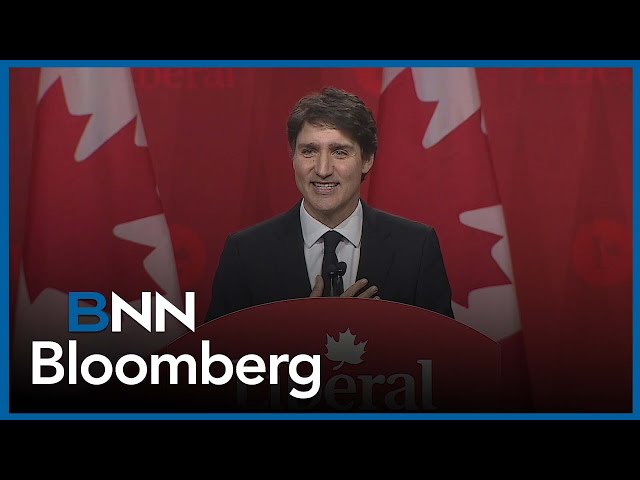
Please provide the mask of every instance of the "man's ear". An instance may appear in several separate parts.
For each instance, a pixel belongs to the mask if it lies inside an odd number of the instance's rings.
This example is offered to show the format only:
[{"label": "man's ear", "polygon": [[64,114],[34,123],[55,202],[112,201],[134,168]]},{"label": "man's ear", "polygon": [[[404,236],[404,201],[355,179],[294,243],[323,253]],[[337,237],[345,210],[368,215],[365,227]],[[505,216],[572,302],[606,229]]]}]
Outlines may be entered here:
[{"label": "man's ear", "polygon": [[361,182],[365,181],[366,176],[371,169],[373,165],[374,161],[374,155],[371,155],[368,159],[364,160],[363,161],[361,177]]},{"label": "man's ear", "polygon": [[372,154],[368,159],[364,159],[363,161],[362,170],[362,174],[365,175],[369,172],[373,165],[374,161],[375,155]]}]

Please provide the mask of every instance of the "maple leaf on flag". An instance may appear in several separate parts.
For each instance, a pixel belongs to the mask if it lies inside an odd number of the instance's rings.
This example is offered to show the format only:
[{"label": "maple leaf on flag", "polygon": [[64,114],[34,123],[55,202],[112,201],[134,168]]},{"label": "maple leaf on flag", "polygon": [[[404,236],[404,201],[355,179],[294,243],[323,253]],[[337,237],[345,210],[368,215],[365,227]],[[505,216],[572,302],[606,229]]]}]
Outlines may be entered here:
[{"label": "maple leaf on flag", "polygon": [[452,122],[450,114],[458,114],[453,98],[443,94],[439,101],[418,98],[412,69],[406,67],[389,82],[381,96],[378,121],[379,147],[369,190],[369,198],[372,204],[396,214],[433,226],[438,235],[452,289],[452,300],[467,308],[469,304],[469,292],[484,287],[511,284],[510,280],[492,257],[492,249],[502,236],[465,225],[461,220],[464,213],[494,206],[500,203],[495,186],[486,139],[481,129],[481,112],[479,108],[460,123]]},{"label": "maple leaf on flag", "polygon": [[355,344],[355,340],[356,336],[351,333],[349,328],[344,332],[340,332],[338,341],[327,334],[327,353],[324,355],[330,360],[342,363],[333,368],[334,371],[342,367],[345,362],[354,365],[362,362],[361,356],[365,353],[364,349],[367,343],[367,341]]},{"label": "maple leaf on flag", "polygon": [[67,105],[61,79],[59,77],[45,93],[38,105],[36,130],[39,136],[34,153],[32,188],[38,197],[38,202],[30,202],[27,227],[28,231],[24,254],[24,270],[31,302],[46,288],[54,288],[63,292],[78,291],[97,291],[109,298],[111,290],[127,301],[138,299],[141,291],[162,291],[145,269],[143,261],[155,248],[118,237],[118,226],[163,213],[154,182],[139,182],[140,178],[154,178],[146,147],[138,147],[134,142],[136,123],[135,117],[82,161],[75,160],[75,152],[92,115],[73,115]]}]

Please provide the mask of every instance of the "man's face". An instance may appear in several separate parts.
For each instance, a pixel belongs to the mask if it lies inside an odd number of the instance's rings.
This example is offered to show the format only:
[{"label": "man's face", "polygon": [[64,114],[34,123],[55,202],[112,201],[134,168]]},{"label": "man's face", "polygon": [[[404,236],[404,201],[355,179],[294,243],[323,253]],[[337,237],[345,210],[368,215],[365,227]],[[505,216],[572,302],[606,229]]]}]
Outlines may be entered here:
[{"label": "man's face", "polygon": [[361,179],[362,174],[368,172],[373,164],[373,157],[363,160],[360,146],[355,142],[336,129],[315,126],[305,123],[297,137],[296,146],[293,158],[293,164],[297,186],[304,198],[305,209],[314,218],[331,228],[337,226],[353,212],[359,199]]}]

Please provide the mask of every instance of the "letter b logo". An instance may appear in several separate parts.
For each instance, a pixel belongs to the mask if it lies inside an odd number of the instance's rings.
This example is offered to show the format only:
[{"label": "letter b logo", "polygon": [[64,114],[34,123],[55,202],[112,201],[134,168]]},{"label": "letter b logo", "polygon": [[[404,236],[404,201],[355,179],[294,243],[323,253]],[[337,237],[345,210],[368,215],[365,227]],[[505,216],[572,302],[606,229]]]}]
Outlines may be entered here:
[{"label": "letter b logo", "polygon": [[[104,296],[96,292],[70,292],[68,299],[68,307],[69,311],[68,316],[69,332],[96,332],[104,330],[109,325],[109,319],[107,315],[103,310],[106,305],[106,301]],[[96,323],[86,323],[80,324],[78,320],[80,316],[95,316],[100,320]],[[92,307],[80,307],[77,303],[81,300],[92,300],[96,302],[96,305]]]}]

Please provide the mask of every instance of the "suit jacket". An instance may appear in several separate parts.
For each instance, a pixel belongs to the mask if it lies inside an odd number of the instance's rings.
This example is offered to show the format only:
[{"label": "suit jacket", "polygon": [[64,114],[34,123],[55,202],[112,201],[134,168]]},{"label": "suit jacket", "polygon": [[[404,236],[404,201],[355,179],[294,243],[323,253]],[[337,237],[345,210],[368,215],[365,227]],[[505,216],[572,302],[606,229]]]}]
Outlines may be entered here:
[{"label": "suit jacket", "polygon": [[[300,201],[291,210],[228,237],[222,253],[212,287],[212,297],[206,320],[248,307],[280,300],[308,297],[311,291],[304,253],[304,244],[299,213]],[[437,236],[433,228],[371,208],[362,201],[363,215],[363,228],[360,258],[357,279],[365,278],[369,280],[367,287],[376,285],[381,299],[413,305],[453,317],[450,286],[446,273]]]}]

